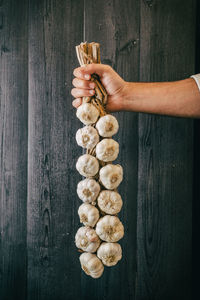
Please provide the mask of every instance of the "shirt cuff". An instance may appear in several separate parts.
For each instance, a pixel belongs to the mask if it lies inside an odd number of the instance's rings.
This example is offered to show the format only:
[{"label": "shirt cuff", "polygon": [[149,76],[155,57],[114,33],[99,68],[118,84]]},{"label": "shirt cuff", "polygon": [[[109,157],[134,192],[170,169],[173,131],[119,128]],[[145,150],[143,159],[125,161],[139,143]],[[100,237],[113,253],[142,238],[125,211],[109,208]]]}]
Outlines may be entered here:
[{"label": "shirt cuff", "polygon": [[190,77],[194,79],[198,87],[198,88],[200,92],[200,73],[198,74],[197,74],[190,76]]}]

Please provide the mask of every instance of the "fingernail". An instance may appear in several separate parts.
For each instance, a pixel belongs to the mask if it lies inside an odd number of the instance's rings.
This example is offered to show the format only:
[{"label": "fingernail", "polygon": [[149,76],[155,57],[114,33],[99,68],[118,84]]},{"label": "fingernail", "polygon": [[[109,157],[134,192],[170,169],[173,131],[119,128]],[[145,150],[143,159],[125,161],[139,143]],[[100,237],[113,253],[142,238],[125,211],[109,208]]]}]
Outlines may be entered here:
[{"label": "fingernail", "polygon": [[89,92],[92,96],[95,92],[94,90],[90,90]]},{"label": "fingernail", "polygon": [[85,79],[89,80],[90,79],[90,75],[89,74],[85,74],[84,77]]},{"label": "fingernail", "polygon": [[90,83],[89,86],[90,88],[94,89],[95,87],[95,83]]}]

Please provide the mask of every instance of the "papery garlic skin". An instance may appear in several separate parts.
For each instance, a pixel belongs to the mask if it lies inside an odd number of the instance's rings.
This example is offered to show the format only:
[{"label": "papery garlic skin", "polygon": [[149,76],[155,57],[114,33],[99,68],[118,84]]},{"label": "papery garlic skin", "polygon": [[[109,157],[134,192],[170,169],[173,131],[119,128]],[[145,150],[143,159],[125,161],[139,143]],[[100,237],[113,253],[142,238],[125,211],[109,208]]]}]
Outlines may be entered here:
[{"label": "papery garlic skin", "polygon": [[83,124],[88,125],[92,124],[96,122],[99,116],[99,111],[93,104],[89,103],[84,103],[78,107],[76,113],[77,118],[83,123]]},{"label": "papery garlic skin", "polygon": [[100,136],[105,137],[110,137],[117,133],[119,128],[119,125],[117,119],[112,115],[108,114],[104,116],[103,116],[97,121],[96,126],[96,127],[98,131]]},{"label": "papery garlic skin", "polygon": [[76,138],[77,144],[83,148],[90,149],[94,148],[99,141],[99,135],[97,131],[94,127],[90,126],[85,126],[82,128],[78,129],[78,130],[76,133]]},{"label": "papery garlic skin", "polygon": [[85,155],[80,156],[77,161],[76,166],[76,168],[81,175],[87,177],[91,177],[95,176],[98,172],[99,168],[99,163],[97,159],[93,156],[88,154],[83,154]]},{"label": "papery garlic skin", "polygon": [[110,138],[105,138],[97,144],[96,149],[96,157],[100,160],[105,162],[109,162],[114,161],[117,157],[119,153],[119,143],[114,140]]},{"label": "papery garlic skin", "polygon": [[78,183],[77,188],[77,193],[79,197],[83,202],[95,204],[95,201],[100,191],[100,187],[99,183],[95,180],[90,178],[86,178]]},{"label": "papery garlic skin", "polygon": [[121,244],[116,243],[112,243],[103,242],[100,246],[97,251],[97,256],[100,258],[104,265],[109,266],[113,266],[117,264],[120,259],[121,261],[122,255],[122,249],[120,245]]},{"label": "papery garlic skin", "polygon": [[107,165],[101,168],[99,172],[99,177],[101,182],[104,186],[106,188],[112,190],[118,187],[121,182],[123,179],[123,170],[121,166],[122,165],[116,164],[118,165],[108,164]]},{"label": "papery garlic skin", "polygon": [[87,253],[82,253],[79,258],[81,265],[81,267],[86,274],[91,276],[93,278],[99,278],[102,274],[104,270],[104,267],[101,261],[95,254]]},{"label": "papery garlic skin", "polygon": [[102,190],[104,191],[101,191],[97,199],[97,202],[100,209],[107,214],[113,215],[119,213],[122,207],[123,203],[122,199],[119,193],[118,193],[114,191],[106,190]]},{"label": "papery garlic skin", "polygon": [[107,215],[101,218],[100,218],[96,225],[96,233],[97,233],[101,240],[108,242],[116,242],[121,239],[124,235],[124,227],[118,217],[114,216]]},{"label": "papery garlic skin", "polygon": [[100,244],[100,240],[94,229],[87,226],[84,226],[79,228],[75,236],[75,241],[76,247],[83,250],[84,251],[92,253],[96,251]]},{"label": "papery garlic skin", "polygon": [[99,210],[93,205],[87,203],[83,203],[79,208],[78,210],[78,214],[80,219],[80,222],[84,224],[85,226],[89,226],[94,227],[97,222],[99,218]]}]

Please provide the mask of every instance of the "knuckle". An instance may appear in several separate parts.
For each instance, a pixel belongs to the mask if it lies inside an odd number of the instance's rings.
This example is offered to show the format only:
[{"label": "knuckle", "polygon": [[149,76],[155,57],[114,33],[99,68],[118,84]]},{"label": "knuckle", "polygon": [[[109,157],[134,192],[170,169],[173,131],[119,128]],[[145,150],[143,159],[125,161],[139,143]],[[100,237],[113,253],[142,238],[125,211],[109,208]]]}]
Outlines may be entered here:
[{"label": "knuckle", "polygon": [[109,71],[112,69],[110,65],[105,65],[105,66],[108,72]]},{"label": "knuckle", "polygon": [[81,85],[82,88],[88,87],[88,82],[86,80],[82,80]]},{"label": "knuckle", "polygon": [[91,63],[90,65],[90,69],[91,68],[95,67],[95,63]]},{"label": "knuckle", "polygon": [[93,68],[94,67],[94,63],[90,63],[92,64],[89,64],[85,66],[85,70],[86,72],[90,72]]}]

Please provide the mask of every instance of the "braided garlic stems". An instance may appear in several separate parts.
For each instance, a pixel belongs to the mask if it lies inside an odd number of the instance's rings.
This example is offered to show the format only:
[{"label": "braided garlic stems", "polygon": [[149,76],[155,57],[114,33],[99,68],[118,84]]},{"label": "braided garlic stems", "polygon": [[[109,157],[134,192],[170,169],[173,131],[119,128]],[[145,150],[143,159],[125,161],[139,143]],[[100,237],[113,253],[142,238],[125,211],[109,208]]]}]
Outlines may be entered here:
[{"label": "braided garlic stems", "polygon": [[[80,221],[84,226],[80,227],[77,232],[75,238],[75,243],[81,252],[80,259],[81,266],[85,273],[94,278],[99,278],[102,274],[104,270],[104,266],[115,266],[122,257],[122,250],[120,244],[116,243],[124,236],[124,227],[117,215],[121,210],[123,203],[122,199],[117,189],[123,178],[123,168],[118,164],[111,164],[117,158],[119,151],[119,144],[111,137],[118,132],[119,126],[117,119],[112,115],[107,113],[105,106],[107,102],[107,94],[97,74],[92,74],[91,79],[96,84],[95,91],[95,95],[90,97],[83,97],[82,105],[78,107],[76,114],[77,118],[86,126],[77,130],[76,137],[77,144],[86,150],[86,153],[79,157],[76,164],[76,168],[80,174],[86,178],[78,183],[77,188],[77,193],[79,197],[83,202],[78,211]],[[100,47],[99,43],[88,43],[86,42],[76,46],[76,51],[79,62],[81,66],[92,63],[100,63]]]}]

